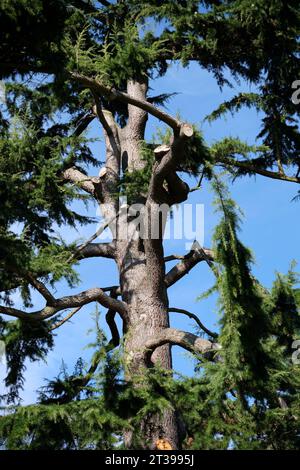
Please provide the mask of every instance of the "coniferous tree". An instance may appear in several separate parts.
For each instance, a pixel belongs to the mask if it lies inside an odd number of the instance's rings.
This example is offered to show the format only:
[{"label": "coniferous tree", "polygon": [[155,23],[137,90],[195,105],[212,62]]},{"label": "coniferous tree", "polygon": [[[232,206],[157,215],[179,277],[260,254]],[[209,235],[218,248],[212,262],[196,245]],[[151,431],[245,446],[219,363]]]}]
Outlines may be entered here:
[{"label": "coniferous tree", "polygon": [[[226,189],[219,167],[233,177],[257,174],[299,184],[299,110],[291,100],[291,86],[299,71],[299,16],[297,0],[161,1],[86,1],[2,0],[0,4],[0,76],[5,84],[5,99],[0,108],[0,289],[1,301],[0,338],[5,342],[8,363],[6,406],[0,418],[0,439],[5,447],[21,449],[138,448],[240,448],[280,449],[299,448],[299,365],[291,363],[292,344],[299,334],[299,293],[293,266],[287,276],[278,275],[271,290],[265,289],[251,273],[251,253],[238,238],[239,219],[237,210]],[[263,112],[259,146],[249,145],[229,137],[209,147],[195,126],[167,113],[163,106],[173,93],[152,96],[149,81],[166,74],[169,62],[180,61],[185,67],[194,61],[213,74],[220,87],[229,83],[228,76],[255,84],[257,93],[241,93],[215,110],[208,120],[250,105]],[[107,309],[106,320],[113,338],[107,342],[96,320],[96,340],[91,364],[85,367],[80,359],[71,375],[65,369],[41,391],[37,405],[18,407],[18,396],[24,382],[25,360],[41,360],[54,345],[53,333],[82,307],[95,302]],[[212,250],[196,246],[166,273],[166,262],[177,257],[164,258],[163,229],[158,206],[184,203],[191,191],[184,179],[189,173],[200,177],[199,185],[212,184],[221,220],[216,228]],[[217,278],[213,290],[219,293],[220,333],[209,332],[191,312],[179,311],[194,318],[202,330],[198,335],[170,328],[167,290],[200,262],[205,262]],[[52,293],[57,282],[66,279],[71,290],[79,282],[75,265],[90,257],[109,258],[117,264],[120,285],[99,287],[58,298]],[[75,227],[92,222],[88,209],[83,216],[72,209],[74,200],[101,205],[105,227],[112,229],[111,243],[94,243],[95,237],[82,244],[67,243],[56,235],[55,226]],[[196,355],[195,378],[172,377],[171,345],[180,346]],[[100,122],[105,143],[105,163],[99,161],[91,152],[85,131],[95,118]],[[155,143],[146,141],[145,134],[148,116],[154,116],[169,128]],[[142,204],[140,228],[119,200],[125,195],[129,204]],[[46,302],[42,309],[32,311],[31,290],[35,289]],[[24,311],[14,307],[11,296],[18,288],[24,303]],[[151,238],[149,219],[155,222],[159,237]],[[123,339],[114,320],[118,313],[123,323]],[[102,165],[98,176],[91,176],[93,168]],[[129,239],[121,237],[127,222]],[[155,28],[147,28],[150,19]]]}]

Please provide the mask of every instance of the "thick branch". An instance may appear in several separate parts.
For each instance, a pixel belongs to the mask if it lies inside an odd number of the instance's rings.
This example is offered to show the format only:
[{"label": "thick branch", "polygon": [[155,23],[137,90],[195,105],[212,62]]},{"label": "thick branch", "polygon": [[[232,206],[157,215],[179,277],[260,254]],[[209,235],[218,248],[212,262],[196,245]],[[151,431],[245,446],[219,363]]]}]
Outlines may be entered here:
[{"label": "thick branch", "polygon": [[8,307],[0,305],[0,314],[2,314],[25,320],[45,320],[55,315],[60,309],[53,306],[47,306],[42,309],[38,311],[30,312],[29,313],[12,307]]},{"label": "thick branch", "polygon": [[53,316],[60,311],[72,308],[81,307],[92,302],[97,301],[106,308],[110,308],[118,312],[123,319],[127,314],[127,308],[125,303],[109,296],[100,288],[93,288],[75,295],[63,297],[59,299],[55,299],[51,306],[47,305],[41,310],[29,313],[13,308],[4,306],[0,306],[0,313],[21,319],[32,320],[45,320]]},{"label": "thick branch", "polygon": [[138,99],[128,94],[106,86],[100,82],[92,78],[87,77],[82,75],[75,72],[71,72],[71,78],[82,84],[84,86],[107,98],[112,101],[115,100],[138,107],[142,109],[152,115],[156,117],[170,126],[175,132],[179,132],[181,126],[181,122],[176,119],[162,110],[156,107],[147,101]]},{"label": "thick branch", "polygon": [[79,245],[78,250],[76,257],[78,259],[82,259],[96,257],[101,257],[113,259],[115,256],[115,244],[116,243],[113,242],[109,243],[90,243],[81,247]]},{"label": "thick branch", "polygon": [[[154,152],[157,159],[153,167],[153,173],[150,181],[148,195],[148,200],[153,200],[160,203],[164,202],[170,205],[182,202],[187,199],[189,192],[189,188],[187,184],[180,179],[176,172],[178,166],[184,157],[186,142],[193,134],[193,127],[189,124],[181,122],[179,132],[174,133],[173,140],[170,146],[159,146]],[[168,187],[167,191],[163,184],[166,180]]]},{"label": "thick branch", "polygon": [[[116,311],[112,309],[109,309],[106,314],[106,321],[109,328],[111,332],[112,337],[108,345],[108,350],[112,349],[118,346],[120,342],[120,337],[118,329],[115,320]],[[113,289],[110,293],[111,297],[116,299],[118,295],[116,289]]]},{"label": "thick branch", "polygon": [[[102,185],[102,193],[104,205],[102,207],[103,216],[108,219],[117,214],[118,210],[118,198],[115,197],[118,192],[118,188],[120,172],[121,149],[119,135],[119,128],[116,123],[111,112],[102,109],[100,100],[96,93],[93,93],[95,101],[95,110],[102,127],[105,140],[106,158],[105,167],[101,169],[99,175]],[[113,237],[115,237],[115,233],[113,233]]]},{"label": "thick branch", "polygon": [[[165,283],[167,287],[170,287],[184,276],[189,273],[192,268],[202,261],[211,262],[213,261],[213,254],[212,250],[203,248],[204,249],[193,249],[186,255],[182,261],[178,263],[166,274],[165,279]],[[170,260],[170,256],[169,259],[166,260]]]},{"label": "thick branch", "polygon": [[43,283],[34,277],[31,273],[27,273],[25,276],[28,280],[31,285],[42,295],[47,302],[48,305],[52,305],[55,301],[55,299],[51,293]]},{"label": "thick branch", "polygon": [[71,296],[61,298],[56,301],[56,305],[61,309],[66,308],[72,308],[84,305],[93,301],[98,301],[102,305],[107,308],[111,308],[118,312],[121,316],[126,314],[127,311],[126,304],[123,302],[110,297],[100,288],[92,288],[79,294]]},{"label": "thick branch", "polygon": [[171,328],[166,328],[159,333],[154,336],[149,337],[145,344],[145,351],[146,361],[149,361],[154,350],[163,345],[168,344],[180,346],[185,349],[191,352],[203,354],[220,349],[220,345],[199,337],[191,333]]},{"label": "thick branch", "polygon": [[[75,259],[80,259],[82,251],[83,253],[86,248],[88,252],[88,248],[96,238],[100,236],[106,229],[116,218],[119,214],[115,215],[117,216],[113,215],[109,220],[104,221],[102,225],[99,228],[84,244],[80,245],[70,257],[67,262],[69,262],[73,261]],[[111,248],[106,248],[108,252],[109,251],[114,255],[113,244],[109,244]],[[101,250],[100,246],[99,246],[99,250]],[[98,245],[103,245],[104,244],[100,244]],[[102,250],[105,251],[105,249]]]},{"label": "thick branch", "polygon": [[98,96],[95,92],[92,91],[93,96],[95,101],[95,106],[93,107],[93,111],[98,118],[103,128],[106,132],[107,134],[111,136],[113,133],[111,128],[105,117],[104,113],[103,112],[100,100]]},{"label": "thick branch", "polygon": [[213,338],[217,338],[218,336],[218,334],[214,332],[212,332],[208,329],[203,324],[198,317],[198,316],[184,309],[176,308],[172,307],[167,310],[170,312],[180,313],[185,315],[192,319],[196,322],[200,329],[202,329],[205,333]]},{"label": "thick branch", "polygon": [[81,189],[95,197],[99,200],[101,199],[101,180],[97,177],[90,177],[86,175],[79,170],[75,167],[71,167],[63,171],[62,176],[66,181],[69,181],[76,185],[78,185]]}]

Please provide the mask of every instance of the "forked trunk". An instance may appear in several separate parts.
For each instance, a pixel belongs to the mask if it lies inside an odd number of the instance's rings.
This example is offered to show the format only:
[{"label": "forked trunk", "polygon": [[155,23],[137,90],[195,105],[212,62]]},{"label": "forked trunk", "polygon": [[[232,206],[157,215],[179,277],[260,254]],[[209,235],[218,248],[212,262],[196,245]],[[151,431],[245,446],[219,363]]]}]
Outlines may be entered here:
[{"label": "forked trunk", "polygon": [[[151,358],[145,354],[145,346],[147,338],[156,336],[169,327],[168,312],[168,299],[164,280],[165,276],[165,268],[162,237],[166,213],[161,214],[159,207],[150,194],[140,194],[135,203],[141,203],[142,219],[145,223],[143,227],[143,235],[131,216],[121,209],[115,195],[118,189],[120,170],[130,173],[143,170],[146,163],[143,157],[141,143],[144,139],[147,114],[142,108],[128,104],[128,120],[126,126],[121,129],[115,123],[110,113],[105,114],[106,121],[110,128],[106,132],[106,169],[102,184],[103,201],[107,204],[103,211],[106,219],[116,216],[116,225],[113,231],[113,237],[116,243],[116,260],[119,272],[122,300],[127,304],[127,313],[124,319],[126,377],[130,381],[139,374],[145,376],[145,369],[157,363],[166,370],[170,370],[172,366],[170,345],[163,345],[154,351]],[[178,448],[178,432],[175,413],[168,409],[160,416],[149,416],[144,419],[140,431],[144,448],[156,449],[162,442],[174,449]],[[147,82],[128,81],[127,92],[133,97],[142,101],[146,100]],[[130,449],[134,444],[134,433],[127,433],[125,437],[126,446]],[[153,221],[156,225],[153,237]],[[172,178],[172,172],[168,172],[168,177]],[[174,177],[177,183],[178,178],[174,172]],[[100,112],[100,118],[103,122],[103,117]],[[162,187],[161,192],[167,193]]]}]

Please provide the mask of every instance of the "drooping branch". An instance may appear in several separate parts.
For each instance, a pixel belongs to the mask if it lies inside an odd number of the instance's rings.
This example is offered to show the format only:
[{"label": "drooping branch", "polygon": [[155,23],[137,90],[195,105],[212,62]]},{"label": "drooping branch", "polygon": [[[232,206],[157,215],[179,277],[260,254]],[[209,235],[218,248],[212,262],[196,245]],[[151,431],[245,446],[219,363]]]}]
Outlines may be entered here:
[{"label": "drooping branch", "polygon": [[166,328],[159,333],[154,336],[152,336],[146,340],[144,353],[147,363],[151,360],[151,356],[154,351],[159,347],[165,344],[177,345],[191,352],[198,354],[204,354],[215,351],[220,350],[221,346],[217,343],[212,342],[206,339],[201,338],[191,333],[172,328]]},{"label": "drooping branch", "polygon": [[125,303],[119,300],[112,298],[104,292],[104,290],[100,288],[93,288],[74,295],[67,296],[54,300],[51,305],[47,305],[41,310],[33,312],[25,312],[21,310],[10,307],[0,306],[0,314],[3,314],[26,320],[45,320],[50,318],[60,311],[62,311],[71,308],[81,307],[90,303],[96,301],[105,307],[110,308],[119,313],[122,318],[126,317],[127,313],[127,307]]},{"label": "drooping branch", "polygon": [[[24,276],[29,282],[44,298],[47,302],[48,305],[52,305],[55,301],[55,299],[44,283],[35,278],[32,274],[32,273],[27,272]],[[21,272],[19,274],[22,276]]]},{"label": "drooping branch", "polygon": [[70,73],[71,78],[84,86],[92,90],[100,95],[104,96],[111,101],[116,100],[128,104],[135,106],[142,109],[167,124],[177,133],[179,132],[182,125],[182,123],[178,120],[164,111],[156,107],[146,100],[142,100],[134,97],[126,93],[119,91],[114,88],[108,87],[102,83],[92,78],[79,74],[75,72]]},{"label": "drooping branch", "polygon": [[96,117],[95,113],[92,111],[90,111],[84,115],[79,121],[73,133],[73,136],[76,137],[80,136],[87,128],[89,125]]},{"label": "drooping branch", "polygon": [[205,261],[211,264],[214,258],[212,250],[199,247],[202,249],[196,249],[192,248],[190,252],[178,263],[166,274],[165,279],[165,283],[167,287],[171,286],[183,277],[190,272],[190,270],[194,267],[200,262]]},{"label": "drooping branch", "polygon": [[168,309],[169,312],[173,312],[183,314],[194,320],[197,324],[201,330],[202,330],[209,336],[213,338],[217,338],[218,336],[218,334],[216,333],[211,331],[207,328],[205,326],[200,320],[197,315],[190,312],[184,309],[176,308],[172,307]]},{"label": "drooping branch", "polygon": [[240,168],[248,171],[253,174],[257,174],[273,179],[285,181],[300,184],[300,177],[296,176],[289,176],[280,171],[276,172],[269,170],[258,168],[255,163],[250,160],[244,161],[238,161],[233,158],[227,157],[222,160],[222,161],[218,162],[219,165],[224,166],[232,166]]},{"label": "drooping branch", "polygon": [[[106,314],[106,321],[111,333],[112,337],[108,345],[108,350],[110,350],[118,346],[120,342],[120,337],[118,329],[115,320],[116,311],[112,309],[109,309]],[[110,297],[113,298],[117,299],[118,294],[117,293],[117,289],[113,289],[110,293]]]},{"label": "drooping branch", "polygon": [[57,322],[53,325],[51,326],[50,331],[55,331],[53,330],[57,329],[72,318],[77,312],[81,310],[82,306],[78,307],[73,310],[61,320]]}]

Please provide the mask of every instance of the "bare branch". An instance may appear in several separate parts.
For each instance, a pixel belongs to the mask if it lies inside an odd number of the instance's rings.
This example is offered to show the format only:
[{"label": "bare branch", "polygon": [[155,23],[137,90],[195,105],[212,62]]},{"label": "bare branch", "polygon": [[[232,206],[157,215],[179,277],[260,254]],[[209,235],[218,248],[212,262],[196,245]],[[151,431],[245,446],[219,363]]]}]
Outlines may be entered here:
[{"label": "bare branch", "polygon": [[211,331],[205,327],[196,314],[194,314],[184,309],[176,308],[172,307],[167,310],[170,312],[180,313],[185,315],[192,319],[196,322],[200,329],[202,329],[205,333],[213,338],[217,338],[218,336],[218,334],[214,332]]},{"label": "bare branch", "polygon": [[52,331],[60,327],[61,326],[73,317],[82,307],[78,307],[73,310],[65,317],[61,320],[54,324],[49,330]]},{"label": "bare branch", "polygon": [[164,262],[168,262],[178,260],[183,260],[187,258],[188,257],[187,253],[186,255],[180,255],[175,254],[171,255],[164,257]]},{"label": "bare branch", "polygon": [[153,336],[147,339],[145,343],[145,358],[148,363],[151,359],[151,356],[155,349],[165,344],[177,345],[191,352],[198,354],[205,354],[209,352],[220,350],[220,345],[199,337],[191,333],[171,328],[167,328]]},{"label": "bare branch", "polygon": [[43,283],[37,279],[30,273],[26,273],[24,277],[28,279],[29,283],[42,295],[47,302],[48,305],[52,305],[55,301],[55,299],[51,293]]},{"label": "bare branch", "polygon": [[26,312],[13,308],[4,306],[0,306],[0,313],[21,319],[32,320],[45,320],[53,316],[60,311],[70,308],[74,308],[81,307],[92,302],[97,301],[106,308],[110,308],[118,312],[123,319],[127,314],[127,307],[125,303],[119,300],[112,298],[106,294],[102,288],[93,288],[77,294],[60,298],[61,299],[55,299],[52,305],[47,305],[41,310],[33,312]]},{"label": "bare branch", "polygon": [[[70,262],[75,259],[80,258],[81,253],[88,249],[87,247],[98,237],[102,234],[109,225],[115,220],[118,215],[118,214],[112,217],[108,220],[103,223],[99,228],[85,243],[78,247],[78,249],[72,254],[68,260],[68,262]],[[101,249],[100,246],[99,249]]]},{"label": "bare branch", "polygon": [[25,312],[21,310],[15,308],[3,306],[1,304],[0,309],[0,314],[2,314],[29,321],[34,320],[45,320],[55,315],[60,309],[53,306],[47,306],[42,309],[38,311],[30,312]]},{"label": "bare branch", "polygon": [[106,157],[105,167],[100,170],[99,175],[102,185],[102,191],[103,201],[106,205],[102,207],[104,217],[107,219],[117,214],[119,205],[118,200],[115,196],[118,192],[118,187],[120,176],[121,149],[119,133],[120,130],[111,112],[106,110],[102,110],[101,102],[97,94],[92,90],[95,102],[95,111],[102,126],[105,141]]},{"label": "bare branch", "polygon": [[114,259],[115,255],[115,244],[116,243],[113,242],[109,243],[92,243],[84,244],[84,246],[80,246],[78,247],[78,251],[76,257],[78,259],[82,259],[94,257],[102,257],[107,258]]},{"label": "bare branch", "polygon": [[145,100],[141,100],[131,96],[128,94],[106,86],[102,83],[92,78],[87,77],[82,75],[75,72],[70,73],[71,78],[82,84],[84,86],[107,98],[112,101],[114,100],[118,100],[124,103],[130,104],[137,107],[142,109],[152,115],[156,117],[167,124],[177,133],[179,132],[182,125],[182,123],[173,117],[162,110],[156,107],[149,102]]},{"label": "bare branch", "polygon": [[127,308],[125,303],[116,299],[112,298],[105,293],[103,289],[99,288],[93,288],[86,291],[84,291],[76,295],[64,297],[60,299],[56,300],[55,304],[61,309],[78,307],[94,301],[98,301],[102,305],[107,308],[112,308],[123,316],[127,313]]},{"label": "bare branch", "polygon": [[205,173],[204,169],[201,173],[199,180],[196,186],[190,189],[190,193],[194,192],[200,189],[201,189],[202,182],[205,174]]},{"label": "bare branch", "polygon": [[73,133],[73,136],[76,137],[80,136],[86,129],[91,122],[96,118],[96,115],[91,111],[87,113],[79,120],[79,121]]},{"label": "bare branch", "polygon": [[93,98],[94,96],[95,104],[94,111],[96,116],[98,116],[100,122],[103,128],[106,132],[108,135],[112,135],[112,130],[104,115],[98,95],[92,90]]},{"label": "bare branch", "polygon": [[[108,349],[110,350],[118,346],[120,342],[120,337],[118,329],[115,320],[116,311],[112,309],[109,309],[106,314],[106,321],[109,328],[111,332],[112,337],[108,345]],[[111,289],[113,290],[109,293],[111,297],[116,299],[118,295],[116,289]]]},{"label": "bare branch", "polygon": [[[193,127],[187,123],[180,123],[180,128],[174,131],[173,141],[170,144],[170,146],[159,146],[154,153],[156,157],[156,161],[153,166],[153,173],[150,181],[148,195],[148,200],[153,200],[156,202],[165,202],[170,205],[182,202],[187,199],[190,190],[187,184],[183,182],[176,172],[178,166],[184,157],[186,140],[193,136]],[[167,184],[167,191],[164,185],[165,180]]]},{"label": "bare branch", "polygon": [[69,181],[80,187],[81,189],[95,197],[97,200],[101,200],[101,180],[97,177],[91,177],[87,176],[75,167],[72,167],[67,169],[62,172],[62,177],[67,181]]},{"label": "bare branch", "polygon": [[190,252],[186,255],[182,261],[178,263],[166,274],[165,279],[165,283],[167,287],[170,287],[184,276],[189,273],[192,268],[202,261],[205,261],[212,264],[213,258],[213,254],[212,250],[200,247],[200,249],[196,249],[192,248]]}]

